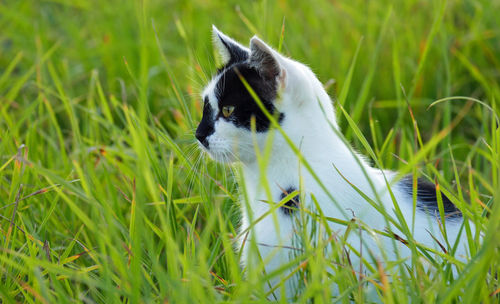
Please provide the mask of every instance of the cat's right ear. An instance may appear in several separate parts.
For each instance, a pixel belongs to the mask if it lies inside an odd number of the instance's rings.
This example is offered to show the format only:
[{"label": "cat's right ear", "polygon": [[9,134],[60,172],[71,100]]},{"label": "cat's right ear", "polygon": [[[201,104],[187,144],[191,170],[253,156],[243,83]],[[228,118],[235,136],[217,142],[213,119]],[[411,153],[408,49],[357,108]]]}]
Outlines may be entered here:
[{"label": "cat's right ear", "polygon": [[214,46],[217,50],[221,57],[223,65],[226,65],[247,60],[249,56],[249,49],[241,45],[221,32],[212,24],[212,33]]}]

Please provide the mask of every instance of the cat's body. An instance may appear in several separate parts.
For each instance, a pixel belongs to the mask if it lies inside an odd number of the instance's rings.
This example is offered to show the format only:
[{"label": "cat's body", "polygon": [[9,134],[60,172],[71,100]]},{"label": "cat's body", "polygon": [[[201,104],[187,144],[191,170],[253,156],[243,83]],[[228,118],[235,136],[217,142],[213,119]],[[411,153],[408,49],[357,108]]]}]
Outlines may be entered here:
[{"label": "cat's body", "polygon": [[[257,261],[257,255],[251,253],[251,242],[256,242],[261,258],[267,262],[265,270],[269,272],[290,260],[291,251],[300,249],[295,247],[294,236],[297,232],[294,222],[300,208],[317,211],[311,198],[312,193],[325,216],[347,221],[356,218],[371,228],[382,231],[386,228],[400,236],[405,235],[392,224],[387,222],[383,214],[368,202],[363,195],[382,207],[389,216],[396,219],[394,204],[388,184],[416,241],[426,246],[440,250],[438,244],[430,234],[445,245],[438,223],[436,196],[434,185],[419,180],[417,208],[414,212],[412,194],[412,178],[395,181],[396,173],[373,168],[343,140],[336,122],[332,101],[312,71],[304,65],[282,56],[255,37],[250,41],[250,49],[243,47],[214,28],[214,41],[226,64],[202,92],[205,103],[203,118],[196,135],[203,147],[214,159],[225,162],[240,161],[242,168],[246,198],[243,198],[241,231],[246,231],[253,221],[264,216],[244,234],[240,243],[243,247],[242,264],[249,267]],[[272,146],[266,166],[259,165],[254,146],[263,153],[270,133],[271,124],[239,77],[244,78],[253,89],[268,112],[272,115],[306,161],[301,163],[297,154],[281,133],[273,130]],[[395,258],[393,244],[397,244],[399,255],[407,258],[411,253],[407,246],[391,238],[378,235],[370,236],[366,233],[362,237],[364,249],[377,255],[384,247],[389,259]],[[447,198],[443,196],[445,211],[452,216],[446,222],[448,238],[453,245],[462,222],[460,214]],[[300,196],[266,216],[273,205],[294,190],[301,190]],[[352,233],[347,241],[359,250],[360,245],[359,234]],[[456,256],[466,256],[464,244],[459,244]],[[333,231],[344,231],[346,226],[330,223]],[[286,285],[287,295],[291,296],[294,292],[291,285]],[[251,116],[255,117],[255,130],[252,134]],[[355,255],[350,257],[352,264],[359,263]],[[277,277],[270,285],[279,282]]]}]

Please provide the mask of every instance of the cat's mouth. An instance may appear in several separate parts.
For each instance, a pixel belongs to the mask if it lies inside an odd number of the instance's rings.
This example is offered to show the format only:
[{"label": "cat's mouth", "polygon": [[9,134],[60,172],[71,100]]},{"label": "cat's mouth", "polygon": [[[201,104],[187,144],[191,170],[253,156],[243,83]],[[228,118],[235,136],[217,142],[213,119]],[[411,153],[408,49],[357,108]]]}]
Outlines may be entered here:
[{"label": "cat's mouth", "polygon": [[214,160],[220,163],[225,163],[223,164],[232,163],[238,160],[231,154],[229,153],[223,153],[219,152],[215,153],[205,149],[205,150],[210,157]]},{"label": "cat's mouth", "polygon": [[231,150],[227,149],[222,149],[216,145],[210,145],[207,147],[203,144],[198,141],[198,145],[202,151],[203,151],[209,155],[212,159],[220,163],[232,163],[238,160],[236,156]]}]

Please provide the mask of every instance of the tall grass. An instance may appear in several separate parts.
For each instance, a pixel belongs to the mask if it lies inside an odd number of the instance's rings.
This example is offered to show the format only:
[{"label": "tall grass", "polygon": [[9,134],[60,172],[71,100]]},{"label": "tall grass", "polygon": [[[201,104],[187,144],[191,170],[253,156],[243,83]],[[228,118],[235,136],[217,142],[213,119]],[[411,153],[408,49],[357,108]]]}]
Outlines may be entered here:
[{"label": "tall grass", "polygon": [[[300,276],[298,302],[366,302],[368,286],[379,300],[389,303],[499,303],[500,237],[499,160],[498,102],[500,98],[500,1],[344,1],[318,2],[128,1],[52,1],[9,1],[0,3],[0,259],[0,298],[3,303],[130,302],[168,302],[172,303],[263,300],[273,298],[263,289],[263,278],[281,273],[265,274],[256,266],[243,277],[235,244],[239,219],[239,192],[231,169],[204,159],[194,145],[194,129],[201,116],[200,91],[217,66],[210,39],[211,23],[243,43],[256,34],[295,59],[309,64],[335,97],[339,122],[347,140],[379,166],[427,176],[438,183],[441,191],[453,200],[476,225],[484,240],[463,229],[473,258],[467,264],[456,266],[445,257],[435,256],[433,271],[426,271],[416,261],[409,266],[394,266],[398,270],[388,279],[389,269],[369,269],[366,277],[339,266],[334,275],[324,270],[333,267],[331,257],[321,254],[321,245],[304,247],[300,267],[289,265]],[[327,287],[337,282],[341,296],[333,298]],[[459,277],[451,277],[451,266],[460,269]],[[414,261],[428,258],[420,250]]]}]

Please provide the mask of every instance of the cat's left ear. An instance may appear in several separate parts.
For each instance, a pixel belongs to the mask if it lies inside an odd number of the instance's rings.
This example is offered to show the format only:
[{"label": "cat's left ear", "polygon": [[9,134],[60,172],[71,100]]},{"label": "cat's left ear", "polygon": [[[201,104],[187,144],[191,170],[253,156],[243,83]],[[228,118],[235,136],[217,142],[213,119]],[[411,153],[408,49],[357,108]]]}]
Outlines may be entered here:
[{"label": "cat's left ear", "polygon": [[281,86],[285,86],[285,78],[286,74],[284,68],[280,62],[279,57],[280,55],[276,52],[269,46],[256,36],[253,36],[250,41],[250,64],[254,66],[261,74],[265,78],[269,80],[273,80],[277,81]]},{"label": "cat's left ear", "polygon": [[221,32],[212,24],[212,32],[213,42],[215,47],[220,55],[222,59],[222,63],[225,65],[229,64],[243,61],[247,60],[248,56],[249,50]]}]

